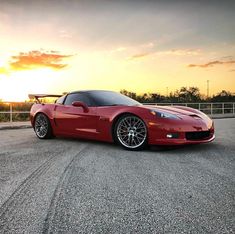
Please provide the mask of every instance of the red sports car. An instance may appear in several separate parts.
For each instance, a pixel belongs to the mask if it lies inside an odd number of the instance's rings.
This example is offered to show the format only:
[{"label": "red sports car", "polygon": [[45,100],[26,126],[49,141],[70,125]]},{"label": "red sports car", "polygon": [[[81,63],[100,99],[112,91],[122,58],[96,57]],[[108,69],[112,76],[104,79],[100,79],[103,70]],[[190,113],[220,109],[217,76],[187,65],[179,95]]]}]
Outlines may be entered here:
[{"label": "red sports car", "polygon": [[[69,93],[63,96],[57,95],[29,95],[30,98],[35,98],[37,102],[31,108],[30,116],[32,125],[38,138],[43,139],[50,138],[54,136],[64,136],[81,138],[111,142],[117,142],[125,148],[131,150],[138,150],[143,148],[147,145],[170,145],[193,144],[210,142],[215,139],[213,121],[205,114],[195,109],[182,106],[168,106],[144,105],[128,97],[114,91],[90,90],[88,91],[78,91]],[[53,104],[48,104],[40,103],[39,99],[45,97],[58,97],[57,101]]]}]

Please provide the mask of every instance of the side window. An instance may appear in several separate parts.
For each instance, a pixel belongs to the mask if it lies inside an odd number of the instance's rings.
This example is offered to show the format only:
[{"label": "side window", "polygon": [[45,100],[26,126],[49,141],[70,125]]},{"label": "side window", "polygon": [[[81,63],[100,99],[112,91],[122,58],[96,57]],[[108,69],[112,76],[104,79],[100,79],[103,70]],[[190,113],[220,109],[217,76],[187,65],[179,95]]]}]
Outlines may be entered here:
[{"label": "side window", "polygon": [[58,98],[56,101],[57,104],[63,104],[65,97],[66,96],[61,96],[63,97]]},{"label": "side window", "polygon": [[68,94],[65,100],[65,103],[63,104],[68,105],[73,105],[71,104],[75,101],[78,101],[76,97],[76,94]]},{"label": "side window", "polygon": [[73,102],[76,101],[84,102],[87,106],[92,106],[92,103],[89,97],[85,96],[87,95],[83,93],[72,93],[74,94],[69,94],[66,99],[64,104],[67,105],[72,105]]}]

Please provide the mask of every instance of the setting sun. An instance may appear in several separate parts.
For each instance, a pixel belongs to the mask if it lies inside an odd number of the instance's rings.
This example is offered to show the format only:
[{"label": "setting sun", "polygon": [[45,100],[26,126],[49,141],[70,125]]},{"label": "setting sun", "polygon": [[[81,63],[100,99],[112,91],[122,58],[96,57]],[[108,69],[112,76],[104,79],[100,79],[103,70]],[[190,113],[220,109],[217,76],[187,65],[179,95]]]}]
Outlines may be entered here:
[{"label": "setting sun", "polygon": [[39,69],[26,71],[13,72],[9,75],[8,76],[4,76],[2,75],[0,83],[1,83],[1,87],[9,87],[6,89],[1,89],[1,98],[5,101],[23,101],[27,99],[28,99],[28,94],[31,93],[48,93],[53,88],[53,84],[56,83],[57,74],[52,70],[47,68],[43,68]]}]

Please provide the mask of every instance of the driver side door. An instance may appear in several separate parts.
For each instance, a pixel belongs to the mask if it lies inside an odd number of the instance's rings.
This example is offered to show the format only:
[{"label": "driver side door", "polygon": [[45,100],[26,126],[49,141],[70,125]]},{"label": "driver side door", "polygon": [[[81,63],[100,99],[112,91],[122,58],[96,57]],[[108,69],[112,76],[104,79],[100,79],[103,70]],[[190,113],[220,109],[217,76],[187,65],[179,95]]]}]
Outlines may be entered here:
[{"label": "driver side door", "polygon": [[[55,123],[59,132],[66,135],[73,136],[89,138],[91,139],[96,138],[97,132],[97,123],[98,119],[97,114],[97,108],[92,106],[92,101],[87,97],[85,93],[81,93],[77,92],[79,93],[74,93],[68,94],[63,104],[59,104],[55,106]],[[76,107],[71,104],[76,101],[84,102],[89,108],[88,112],[84,111],[83,107]]]}]

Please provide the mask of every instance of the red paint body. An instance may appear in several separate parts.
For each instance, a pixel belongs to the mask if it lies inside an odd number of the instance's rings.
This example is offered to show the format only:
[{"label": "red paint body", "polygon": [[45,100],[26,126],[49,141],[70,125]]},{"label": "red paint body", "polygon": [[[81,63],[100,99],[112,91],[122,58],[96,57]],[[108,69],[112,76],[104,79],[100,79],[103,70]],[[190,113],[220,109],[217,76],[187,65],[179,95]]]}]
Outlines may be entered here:
[{"label": "red paint body", "polygon": [[[87,113],[82,107],[78,107],[59,104],[34,104],[32,107],[30,116],[32,125],[34,126],[34,120],[37,113],[44,113],[49,118],[52,128],[54,136],[61,136],[74,137],[97,140],[111,142],[113,141],[112,131],[115,122],[122,114],[131,113],[141,118],[146,124],[148,131],[148,144],[153,145],[169,145],[192,144],[203,143],[212,141],[215,137],[214,132],[214,125],[211,119],[197,110],[190,108],[180,106],[176,107],[166,106],[168,107],[156,106],[110,106],[90,107]],[[197,140],[187,140],[185,136],[185,132],[200,132],[202,131],[210,131],[210,136]],[[167,111],[168,113],[177,114],[181,119],[174,119],[162,118],[155,115],[151,114],[151,110],[162,111]],[[168,133],[178,133],[178,138],[176,139],[167,138]]]}]

